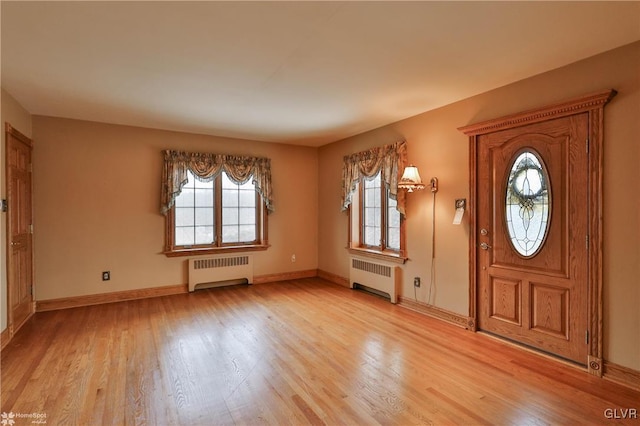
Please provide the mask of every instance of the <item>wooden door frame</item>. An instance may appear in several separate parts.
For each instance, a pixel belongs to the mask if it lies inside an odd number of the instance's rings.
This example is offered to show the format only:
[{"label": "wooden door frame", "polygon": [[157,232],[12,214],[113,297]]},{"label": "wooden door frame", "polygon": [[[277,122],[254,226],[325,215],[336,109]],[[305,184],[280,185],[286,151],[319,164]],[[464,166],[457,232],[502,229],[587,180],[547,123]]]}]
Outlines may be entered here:
[{"label": "wooden door frame", "polygon": [[611,89],[564,102],[458,128],[469,138],[470,198],[469,208],[470,216],[469,260],[469,325],[471,330],[476,331],[478,318],[477,241],[477,199],[478,189],[477,168],[478,136],[577,114],[588,113],[588,139],[585,143],[585,147],[588,151],[588,237],[587,276],[588,324],[589,340],[587,369],[589,373],[601,377],[603,370],[603,278],[602,274],[603,244],[602,234],[603,230],[603,148],[604,106],[618,93]]},{"label": "wooden door frame", "polygon": [[[13,265],[10,259],[11,253],[11,244],[12,226],[9,214],[6,215],[6,278],[7,327],[8,335],[6,341],[2,343],[6,345],[13,337],[18,330],[24,323],[18,324],[16,329],[13,319],[13,313],[11,308],[12,294],[10,286],[11,274]],[[28,146],[32,152],[33,148],[33,141],[13,127],[7,122],[5,122],[5,177],[7,184],[7,200],[10,210],[12,202],[11,181],[11,172],[9,162],[9,137],[12,136]],[[33,280],[35,269],[33,259],[33,243],[31,246],[31,253],[32,259],[31,264],[32,286],[35,285]],[[30,312],[29,316],[33,315],[35,311],[35,301],[33,291],[31,295]],[[31,178],[31,196],[33,196],[33,181]],[[33,203],[31,203],[32,207],[31,215],[33,215]],[[30,221],[33,222],[33,217]]]}]

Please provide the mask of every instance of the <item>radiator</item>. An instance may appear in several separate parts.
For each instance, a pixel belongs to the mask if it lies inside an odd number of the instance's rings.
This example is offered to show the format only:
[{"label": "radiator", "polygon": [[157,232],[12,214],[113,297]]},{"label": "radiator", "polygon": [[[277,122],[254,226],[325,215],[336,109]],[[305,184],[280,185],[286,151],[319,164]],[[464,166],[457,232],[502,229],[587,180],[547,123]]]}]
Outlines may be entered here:
[{"label": "radiator", "polygon": [[355,258],[351,258],[350,271],[350,287],[354,289],[357,285],[383,293],[389,296],[391,303],[397,303],[398,289],[401,284],[400,279],[401,268],[397,266],[391,266],[363,260]]},{"label": "radiator", "polygon": [[253,281],[253,267],[252,256],[246,255],[238,256],[219,256],[207,258],[189,259],[188,264],[188,269],[189,291],[192,292],[198,287],[214,287],[228,285],[231,281],[246,280],[250,285]]}]

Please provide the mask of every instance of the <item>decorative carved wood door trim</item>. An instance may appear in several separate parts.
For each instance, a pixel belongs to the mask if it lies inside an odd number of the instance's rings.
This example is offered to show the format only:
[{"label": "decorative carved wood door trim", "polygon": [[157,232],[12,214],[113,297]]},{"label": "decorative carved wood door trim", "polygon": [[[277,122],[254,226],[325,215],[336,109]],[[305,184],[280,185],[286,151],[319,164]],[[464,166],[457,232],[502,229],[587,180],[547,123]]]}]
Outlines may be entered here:
[{"label": "decorative carved wood door trim", "polygon": [[487,204],[482,204],[478,197],[482,195],[479,179],[480,143],[487,140],[487,136],[510,129],[519,129],[537,123],[544,123],[564,117],[571,120],[583,114],[586,128],[586,138],[584,147],[587,158],[586,242],[586,283],[585,288],[587,333],[586,362],[589,373],[602,376],[602,329],[602,228],[603,135],[604,107],[616,94],[616,90],[608,90],[569,101],[459,128],[464,133],[469,137],[470,173],[470,227],[469,258],[470,262],[469,311],[472,330],[478,330],[479,306],[480,299],[479,288],[480,277],[483,272],[479,252],[485,253],[481,248],[489,248],[480,233],[482,229],[479,223],[480,208],[486,208]]}]

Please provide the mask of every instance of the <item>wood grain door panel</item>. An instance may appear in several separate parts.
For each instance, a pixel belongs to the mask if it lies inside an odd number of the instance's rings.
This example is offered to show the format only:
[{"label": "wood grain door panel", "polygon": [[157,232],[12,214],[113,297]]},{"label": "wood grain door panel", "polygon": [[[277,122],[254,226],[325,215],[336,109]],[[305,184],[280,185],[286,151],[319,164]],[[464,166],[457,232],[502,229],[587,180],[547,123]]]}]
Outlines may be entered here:
[{"label": "wood grain door panel", "polygon": [[14,334],[33,312],[33,297],[32,293],[33,277],[32,213],[32,194],[31,161],[32,143],[29,139],[7,124],[6,134],[7,148],[8,207],[8,299],[9,315],[8,315],[10,334]]},{"label": "wood grain door panel", "polygon": [[532,282],[530,285],[530,323],[532,331],[542,333],[562,339],[569,340],[569,291],[564,287]]},{"label": "wood grain door panel", "polygon": [[[588,158],[585,146],[588,129],[588,117],[585,113],[478,136],[478,246],[476,255],[480,266],[478,273],[478,325],[480,329],[535,347],[583,364],[587,364],[588,346],[583,336],[588,327],[587,282],[587,250],[586,243],[588,216]],[[508,180],[514,160],[524,152],[532,152],[539,158],[548,179],[549,214],[543,243],[532,256],[524,256],[514,248],[508,230],[505,203]]]},{"label": "wood grain door panel", "polygon": [[489,290],[490,292],[488,299],[490,303],[489,308],[489,314],[491,318],[498,321],[502,321],[520,326],[522,325],[521,312],[522,280],[517,280],[495,276],[490,276],[491,281]]}]

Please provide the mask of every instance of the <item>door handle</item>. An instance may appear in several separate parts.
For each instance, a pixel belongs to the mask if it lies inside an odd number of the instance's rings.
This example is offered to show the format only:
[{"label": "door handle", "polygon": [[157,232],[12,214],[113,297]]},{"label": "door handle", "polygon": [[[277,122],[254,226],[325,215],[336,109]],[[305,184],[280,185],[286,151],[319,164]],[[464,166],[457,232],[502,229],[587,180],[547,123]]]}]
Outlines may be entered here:
[{"label": "door handle", "polygon": [[480,244],[480,248],[484,250],[487,250],[491,248],[491,246],[485,242],[483,242]]}]

